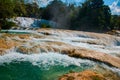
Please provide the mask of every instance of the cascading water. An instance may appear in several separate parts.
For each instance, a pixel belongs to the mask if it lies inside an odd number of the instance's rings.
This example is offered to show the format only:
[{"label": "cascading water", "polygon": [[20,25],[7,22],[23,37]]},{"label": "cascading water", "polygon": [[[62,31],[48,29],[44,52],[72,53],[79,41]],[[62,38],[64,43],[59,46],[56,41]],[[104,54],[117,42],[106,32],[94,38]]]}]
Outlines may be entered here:
[{"label": "cascading water", "polygon": [[[15,52],[11,52],[3,56],[0,56],[0,80],[31,80],[57,80],[59,77],[60,76],[66,73],[68,73],[72,71],[76,71],[77,72],[92,68],[98,65],[97,63],[89,60],[82,59],[78,59],[70,57],[66,55],[64,55],[57,53],[50,52],[48,53],[44,53],[28,55],[23,54]],[[104,67],[105,67],[112,70],[117,72],[119,74],[120,69],[110,68],[108,66],[104,65]],[[100,63],[99,65],[101,65]]]},{"label": "cascading water", "polygon": [[27,55],[15,52],[10,52],[10,53],[3,56],[0,56],[0,80],[21,80],[22,77],[22,80],[55,80],[60,76],[64,74],[69,72],[70,71],[82,71],[84,70],[92,67],[95,66],[95,63],[91,61],[87,60],[77,59],[69,57],[66,55],[64,55],[56,53],[51,52],[47,53],[43,53],[37,54]]},{"label": "cascading water", "polygon": [[[100,66],[104,68],[112,71],[120,75],[120,70],[117,68],[112,67],[108,66],[105,64],[87,59],[83,59],[70,57],[67,55],[61,54],[61,50],[59,49],[63,49],[67,47],[66,46],[66,44],[77,47],[80,47],[92,50],[94,50],[107,53],[108,54],[119,54],[120,50],[120,46],[115,44],[116,42],[119,43],[120,38],[116,38],[112,37],[113,39],[114,40],[109,40],[109,35],[104,37],[108,37],[108,38],[104,38],[103,36],[96,34],[85,33],[81,32],[82,33],[77,32],[57,30],[51,30],[45,31],[43,30],[39,31],[35,31],[9,30],[8,32],[12,34],[30,34],[30,39],[22,39],[18,36],[11,36],[13,37],[7,36],[6,40],[7,39],[12,40],[19,42],[20,46],[13,48],[14,49],[10,51],[5,54],[0,56],[0,80],[44,80],[56,80],[61,76],[64,74],[75,71],[75,72],[79,72],[88,69],[93,69],[97,66]],[[53,49],[52,48],[58,49],[55,53],[54,50],[51,52],[50,53],[49,49]],[[24,48],[24,46],[26,51],[25,52],[19,51]],[[45,49],[47,50],[47,52],[40,50],[40,48]],[[38,53],[34,53],[37,49]],[[35,36],[33,35],[37,35],[37,39]],[[30,53],[31,54],[26,54],[26,53]],[[33,49],[34,51],[30,50]],[[70,47],[71,46],[67,46],[68,47]],[[43,33],[44,31],[44,35]]]}]

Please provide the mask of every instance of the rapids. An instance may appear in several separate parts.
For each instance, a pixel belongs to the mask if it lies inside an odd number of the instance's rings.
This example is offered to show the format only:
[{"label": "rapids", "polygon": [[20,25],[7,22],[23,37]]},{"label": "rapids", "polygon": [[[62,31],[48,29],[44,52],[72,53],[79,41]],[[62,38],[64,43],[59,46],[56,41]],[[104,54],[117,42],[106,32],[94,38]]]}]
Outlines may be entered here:
[{"label": "rapids", "polygon": [[56,80],[61,76],[64,74],[75,71],[76,72],[83,71],[87,69],[91,69],[94,68],[99,65],[100,66],[113,71],[114,72],[118,74],[120,74],[120,70],[116,68],[111,68],[108,66],[104,64],[99,63],[84,59],[78,59],[70,57],[69,56],[57,53],[53,53],[53,52],[37,54],[27,55],[15,52],[11,52],[8,54],[6,54],[2,56],[0,56],[0,80],[32,80]]},{"label": "rapids", "polygon": [[[9,50],[3,55],[0,56],[0,80],[47,80],[56,80],[61,76],[67,73],[72,72],[79,72],[83,71],[87,69],[92,69],[92,70],[96,69],[98,70],[100,69],[96,66],[102,67],[105,71],[111,71],[117,74],[118,75],[120,75],[120,69],[118,68],[113,67],[98,61],[92,60],[88,58],[84,59],[80,58],[69,57],[71,56],[64,54],[62,54],[62,50],[71,49],[75,47],[76,48],[84,48],[90,50],[91,50],[102,53],[108,54],[117,58],[118,60],[120,57],[120,37],[118,37],[106,34],[102,34],[86,32],[79,31],[61,30],[44,29],[40,29],[38,30],[8,30],[6,34],[3,32],[6,32],[6,30],[2,30],[0,37],[1,38],[8,42],[9,41],[17,42],[19,43],[17,46],[13,47]],[[20,34],[27,34],[27,36],[21,38]]]}]

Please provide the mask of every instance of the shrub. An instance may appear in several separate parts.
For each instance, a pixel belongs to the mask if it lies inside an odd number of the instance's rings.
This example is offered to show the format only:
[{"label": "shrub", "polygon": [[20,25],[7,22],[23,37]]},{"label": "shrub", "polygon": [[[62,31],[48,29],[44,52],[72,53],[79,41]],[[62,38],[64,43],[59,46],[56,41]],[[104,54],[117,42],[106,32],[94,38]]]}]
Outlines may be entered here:
[{"label": "shrub", "polygon": [[41,24],[41,28],[50,28],[52,27],[48,24],[49,25],[45,24]]},{"label": "shrub", "polygon": [[0,25],[1,29],[9,29],[14,26],[15,26],[17,25],[13,22],[8,21],[6,20],[2,20],[1,22],[0,20],[1,24],[0,23],[1,27]]}]

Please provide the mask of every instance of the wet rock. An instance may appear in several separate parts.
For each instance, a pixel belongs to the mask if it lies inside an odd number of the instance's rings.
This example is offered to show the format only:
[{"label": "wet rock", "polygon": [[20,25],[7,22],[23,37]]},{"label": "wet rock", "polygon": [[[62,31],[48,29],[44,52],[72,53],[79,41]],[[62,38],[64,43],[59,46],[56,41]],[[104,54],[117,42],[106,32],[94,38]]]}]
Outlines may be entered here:
[{"label": "wet rock", "polygon": [[87,49],[79,47],[73,46],[72,45],[61,42],[57,42],[53,41],[55,42],[41,42],[41,43],[36,45],[32,45],[29,47],[26,46],[18,47],[17,51],[22,53],[29,54],[35,53],[48,52],[59,52],[63,54],[69,55],[69,56],[78,58],[89,59],[95,61],[101,62],[106,64],[110,66],[114,66],[118,68],[120,68],[120,58],[110,55],[105,53],[99,52],[92,50]]},{"label": "wet rock", "polygon": [[19,37],[21,39],[30,39],[30,34],[12,34],[6,33],[2,35],[3,38],[10,37],[8,38]]},{"label": "wet rock", "polygon": [[70,56],[79,58],[88,59],[95,61],[99,61],[109,65],[112,66],[114,66],[120,68],[120,61],[119,63],[120,59],[120,58],[113,56],[110,55],[105,53],[95,51],[86,49],[74,49],[71,53],[67,54]]},{"label": "wet rock", "polygon": [[14,47],[17,46],[17,43],[13,41],[4,39],[5,38],[1,38],[0,41],[0,55],[5,54],[6,50],[9,50]]},{"label": "wet rock", "polygon": [[[43,35],[38,36],[39,34],[37,36],[32,34],[12,34],[6,33],[8,34],[2,34],[4,35],[0,37],[1,39],[0,46],[1,44],[0,48],[3,49],[3,52],[1,49],[1,53],[4,53],[4,48],[5,49],[9,49],[13,47],[16,47],[17,53],[18,52],[26,54],[29,54],[45,52],[57,52],[68,55],[72,57],[87,59],[100,62],[105,63],[111,66],[113,66],[119,68],[120,68],[120,58],[114,56],[109,54],[103,53],[105,52],[101,52],[98,50],[93,50],[91,48],[87,48],[80,46],[73,45],[72,40],[74,40],[74,36],[75,37],[79,38],[78,35],[81,35],[83,40],[84,40],[88,39],[89,40],[83,43],[90,43],[86,45],[90,46],[88,45],[92,44],[96,44],[97,46],[101,45],[105,48],[106,46],[109,47],[113,48],[111,44],[113,44],[115,42],[120,40],[120,38],[110,35],[106,34],[102,34],[86,32],[78,31],[63,30],[51,29],[41,29],[36,31],[36,32],[42,32],[51,34],[55,34],[54,36],[50,35],[43,34]],[[67,37],[70,37],[70,41],[69,39],[63,39]],[[80,43],[82,43],[84,42],[80,41]],[[16,43],[20,45],[18,45],[16,46]],[[99,49],[101,47],[97,48]],[[111,46],[109,46],[110,44]],[[84,38],[86,39],[83,39]],[[90,41],[91,40],[93,41]]]},{"label": "wet rock", "polygon": [[[103,67],[104,66],[98,66],[98,65],[94,67],[90,70],[101,74],[108,80],[120,80],[120,75],[115,73],[115,72],[112,71]],[[114,71],[116,70],[114,69],[113,69]]]},{"label": "wet rock", "polygon": [[111,30],[113,31],[108,31],[107,34],[114,35],[120,37],[120,31],[118,30]]},{"label": "wet rock", "polygon": [[88,70],[87,70],[80,72],[70,72],[66,74],[65,74],[58,79],[60,80],[120,80],[120,76],[117,74],[116,74],[113,72],[101,66],[96,65],[96,66]]},{"label": "wet rock", "polygon": [[0,49],[0,55],[4,55],[6,53],[6,49]]},{"label": "wet rock", "polygon": [[107,80],[103,75],[89,70],[84,71],[79,73],[74,72],[76,73],[70,73],[62,76],[59,80]]},{"label": "wet rock", "polygon": [[27,47],[23,46],[19,46],[16,51],[21,53],[24,54],[34,54],[32,53],[37,54],[43,52],[47,52],[47,50],[40,46]]}]

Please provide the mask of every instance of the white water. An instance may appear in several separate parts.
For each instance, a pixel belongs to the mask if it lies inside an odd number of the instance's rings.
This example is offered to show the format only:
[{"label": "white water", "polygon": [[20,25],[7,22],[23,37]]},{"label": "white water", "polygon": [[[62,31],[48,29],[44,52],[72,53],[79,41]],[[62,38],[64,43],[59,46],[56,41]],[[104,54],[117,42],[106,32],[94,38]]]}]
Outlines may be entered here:
[{"label": "white water", "polygon": [[[45,38],[34,38],[34,36],[32,36],[30,40],[27,40],[28,44],[30,42],[34,42],[35,45],[36,43],[36,45],[41,43],[42,42],[48,42],[46,41],[52,42],[56,41],[57,42],[61,42],[69,44],[74,46],[81,47],[88,49],[97,51],[101,52],[106,53],[117,56],[118,55],[120,55],[120,37],[110,36],[111,35],[98,34],[92,33],[92,36],[91,33],[79,32],[81,33],[77,32],[68,31],[60,30],[47,30],[43,31],[45,30],[42,31],[42,30],[39,32],[31,30],[9,30],[9,32],[26,32],[32,34],[39,35],[37,36],[42,36]],[[51,34],[52,35],[50,35],[41,34],[47,32]],[[89,42],[93,42],[95,44],[90,44]],[[16,37],[16,40],[20,39]],[[7,30],[2,30],[5,31]]]},{"label": "white water", "polygon": [[[102,34],[104,35],[100,34],[102,35],[99,34],[91,35],[88,33],[80,32],[82,33],[76,32],[67,32],[63,31],[62,33],[62,31],[58,31],[58,34],[57,31],[53,31],[50,33],[54,33],[55,36],[55,32],[58,36],[54,37],[52,40],[47,38],[44,38],[52,41],[59,41],[70,44],[74,46],[76,46],[86,48],[91,50],[95,50],[100,52],[107,53],[113,55],[120,55],[120,37],[118,37]],[[86,42],[94,42],[97,44],[91,44]]]},{"label": "white water", "polygon": [[[27,30],[29,31],[19,30],[10,30],[8,31],[15,32],[26,32],[32,34],[39,35],[37,36],[42,36],[44,37],[36,38],[33,36],[31,36],[29,40],[23,39],[18,38],[20,37],[13,37],[8,39],[13,39],[21,41],[27,41],[21,46],[30,47],[37,45],[44,45],[41,43],[52,42],[53,42],[53,45],[50,45],[57,48],[62,47],[64,47],[64,45],[58,46],[55,45],[54,42],[60,42],[72,45],[72,46],[85,48],[87,49],[94,50],[100,52],[102,52],[113,55],[120,55],[120,45],[116,44],[116,41],[120,42],[120,38],[119,37],[117,38],[113,36],[105,36],[107,35],[97,38],[96,36],[92,36],[88,33],[84,33],[84,32],[81,33],[69,31],[70,32],[64,31],[57,31],[51,30],[53,31],[47,31],[53,35],[47,35],[40,33],[46,31],[36,32],[38,31],[33,31]],[[49,70],[49,67],[57,65],[66,66],[64,67],[72,65],[81,67],[81,64],[83,64],[87,66],[93,66],[99,65],[103,67],[119,74],[120,76],[120,70],[116,68],[112,67],[108,67],[108,66],[102,63],[98,63],[93,61],[82,59],[78,59],[70,57],[66,55],[60,54],[60,52],[55,52],[57,53],[52,52],[44,53],[32,54],[30,55],[19,53],[14,50],[9,52],[7,52],[9,53],[2,56],[0,56],[0,65],[8,64],[12,62],[16,62],[18,63],[23,61],[32,63],[32,65]],[[92,44],[88,43],[89,41],[96,42],[96,44]],[[104,42],[107,45],[103,45]],[[29,43],[33,43],[32,45]],[[98,34],[95,35],[99,36]]]},{"label": "white water", "polygon": [[32,41],[36,42],[34,43],[40,42],[38,44],[41,42],[45,42],[50,41],[48,42],[52,41],[51,42],[57,41],[55,42],[61,42],[69,44],[74,46],[81,47],[88,49],[97,51],[110,54],[113,55],[120,55],[120,46],[118,45],[116,45],[116,41],[112,41],[109,43],[108,44],[106,39],[106,43],[108,45],[103,45],[103,43],[105,43],[104,39],[103,41],[101,40],[98,41],[97,44],[91,44],[87,43],[87,41],[92,42],[90,41],[94,42],[98,40],[99,39],[90,38],[76,37],[63,37],[65,36],[59,37],[50,37],[52,36],[49,37],[42,39],[43,38],[39,39],[33,38]]},{"label": "white water", "polygon": [[89,60],[87,60],[83,59],[85,60],[73,58],[66,55],[63,55],[59,53],[55,53],[51,52],[47,53],[34,54],[28,55],[15,52],[11,52],[2,56],[0,56],[0,65],[4,65],[4,63],[10,64],[8,63],[14,62],[27,61],[31,63],[35,66],[37,66],[47,68],[51,66],[59,65],[66,66],[74,65],[75,66],[81,66],[82,62],[83,63],[87,66],[91,66],[95,65],[95,63]]},{"label": "white water", "polygon": [[84,59],[79,59],[71,57],[67,56],[69,55],[64,55],[59,53],[55,53],[51,52],[47,53],[33,54],[29,55],[23,54],[16,52],[11,52],[2,56],[0,56],[0,65],[8,64],[13,63],[26,62],[30,62],[33,66],[37,66],[41,68],[42,69],[49,70],[49,67],[54,66],[62,66],[67,67],[72,65],[74,66],[83,67],[83,64],[89,68],[89,67],[93,68],[98,65],[103,67],[104,68],[112,71],[120,75],[120,69],[112,67],[110,67],[106,65],[103,63],[99,63],[92,61]]}]

